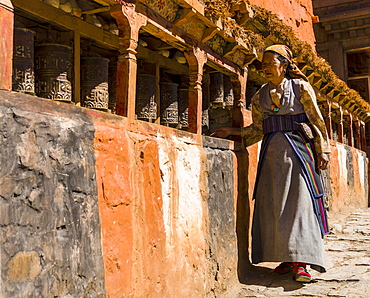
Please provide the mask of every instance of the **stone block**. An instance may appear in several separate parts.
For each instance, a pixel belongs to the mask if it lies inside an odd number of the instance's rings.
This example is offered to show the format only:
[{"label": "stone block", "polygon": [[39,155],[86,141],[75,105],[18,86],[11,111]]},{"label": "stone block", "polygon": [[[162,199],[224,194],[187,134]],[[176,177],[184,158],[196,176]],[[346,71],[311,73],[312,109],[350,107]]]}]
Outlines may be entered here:
[{"label": "stone block", "polygon": [[9,282],[17,282],[32,281],[35,277],[41,273],[41,269],[40,258],[36,251],[30,252],[19,252],[14,256],[10,259],[7,266],[8,268],[6,277]]},{"label": "stone block", "polygon": [[60,105],[54,102],[23,94],[0,91],[0,177],[0,222],[4,235],[1,247],[1,274],[6,277],[2,282],[2,294],[6,297],[27,297],[70,296],[75,297],[88,296],[93,293],[98,296],[105,293],[104,270],[101,248],[101,231],[98,207],[93,138],[94,134],[91,123],[82,109],[66,104]]}]

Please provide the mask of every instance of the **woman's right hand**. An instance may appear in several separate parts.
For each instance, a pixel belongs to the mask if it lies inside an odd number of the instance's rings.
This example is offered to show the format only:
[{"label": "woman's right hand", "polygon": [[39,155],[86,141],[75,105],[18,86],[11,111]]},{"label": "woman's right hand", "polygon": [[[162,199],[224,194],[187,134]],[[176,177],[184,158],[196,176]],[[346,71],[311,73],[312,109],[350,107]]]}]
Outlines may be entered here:
[{"label": "woman's right hand", "polygon": [[228,127],[220,127],[214,132],[209,136],[223,138],[225,138],[229,137],[231,135],[240,135],[240,128]]}]

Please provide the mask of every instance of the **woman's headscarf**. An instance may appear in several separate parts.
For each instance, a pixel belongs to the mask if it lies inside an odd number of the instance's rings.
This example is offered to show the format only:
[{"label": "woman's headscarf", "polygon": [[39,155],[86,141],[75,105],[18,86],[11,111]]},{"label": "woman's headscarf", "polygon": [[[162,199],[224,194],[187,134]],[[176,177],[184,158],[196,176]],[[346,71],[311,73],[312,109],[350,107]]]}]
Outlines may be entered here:
[{"label": "woman's headscarf", "polygon": [[268,47],[267,47],[264,52],[273,52],[278,54],[282,56],[288,60],[290,65],[291,66],[287,68],[287,74],[292,78],[301,78],[306,81],[308,81],[307,77],[305,76],[293,61],[293,56],[292,52],[287,46],[283,45],[273,45]]}]

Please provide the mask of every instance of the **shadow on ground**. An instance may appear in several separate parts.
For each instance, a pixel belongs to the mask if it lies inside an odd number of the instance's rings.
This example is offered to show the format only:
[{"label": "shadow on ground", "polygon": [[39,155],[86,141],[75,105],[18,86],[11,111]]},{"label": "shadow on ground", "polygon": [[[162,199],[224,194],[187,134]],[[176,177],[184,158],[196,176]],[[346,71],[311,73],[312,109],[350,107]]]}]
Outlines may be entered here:
[{"label": "shadow on ground", "polygon": [[[297,290],[302,288],[305,284],[297,282],[293,279],[293,273],[289,273],[281,275],[274,273],[273,270],[274,266],[262,266],[250,265],[247,271],[248,271],[240,280],[241,284],[245,285],[244,290],[247,291],[250,289],[251,293],[261,292],[267,289],[278,288],[283,289],[284,292],[289,292]],[[312,283],[318,282],[314,280],[310,282]],[[247,292],[243,294],[248,294]]]}]

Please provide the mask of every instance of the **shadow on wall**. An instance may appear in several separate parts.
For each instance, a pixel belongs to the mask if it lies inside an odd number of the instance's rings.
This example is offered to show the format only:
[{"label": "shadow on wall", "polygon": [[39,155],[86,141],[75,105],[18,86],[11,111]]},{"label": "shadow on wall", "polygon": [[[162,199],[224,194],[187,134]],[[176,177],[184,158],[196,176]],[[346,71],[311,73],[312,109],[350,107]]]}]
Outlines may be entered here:
[{"label": "shadow on wall", "polygon": [[236,224],[238,255],[238,277],[240,282],[245,281],[253,267],[250,261],[251,237],[250,238],[251,218],[252,212],[251,203],[249,199],[249,181],[248,177],[249,171],[249,154],[247,150],[243,148],[241,148],[235,152],[237,159],[238,188],[238,193],[236,210],[237,214]]}]

